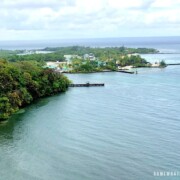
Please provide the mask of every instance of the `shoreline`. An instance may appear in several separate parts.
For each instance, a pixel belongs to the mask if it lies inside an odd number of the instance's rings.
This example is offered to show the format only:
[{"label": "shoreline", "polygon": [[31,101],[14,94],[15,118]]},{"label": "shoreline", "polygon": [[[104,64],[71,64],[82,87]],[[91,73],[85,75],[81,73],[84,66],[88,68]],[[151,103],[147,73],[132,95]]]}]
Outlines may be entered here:
[{"label": "shoreline", "polygon": [[85,72],[60,72],[63,74],[87,74],[96,73],[100,73],[113,72],[117,72],[115,71],[110,70],[108,71],[99,71]]},{"label": "shoreline", "polygon": [[[50,95],[44,95],[46,96],[39,97],[35,99],[30,103],[23,106],[19,107],[19,109],[12,113],[8,118],[0,119],[0,125],[9,121],[10,118],[14,115],[18,114],[18,111],[19,112],[24,109],[34,104],[43,99],[52,97],[57,95],[60,94],[67,93],[65,92],[68,91],[69,85],[71,84],[69,84],[66,90],[66,91],[63,92],[61,91],[55,93]],[[19,115],[20,114],[22,113],[19,113]]]},{"label": "shoreline", "polygon": [[[125,73],[134,74],[137,72],[133,70],[134,71],[124,70],[114,70],[116,71],[110,70],[106,70],[108,71],[100,71],[86,72],[60,72],[63,74],[86,74],[101,73],[105,73],[116,72]],[[157,67],[159,66],[155,67],[147,67],[148,66],[140,67],[134,67],[131,69],[135,69],[148,68],[152,69],[156,68],[155,69],[159,68],[160,69],[165,68],[170,65],[166,64],[168,65],[165,67]]]}]

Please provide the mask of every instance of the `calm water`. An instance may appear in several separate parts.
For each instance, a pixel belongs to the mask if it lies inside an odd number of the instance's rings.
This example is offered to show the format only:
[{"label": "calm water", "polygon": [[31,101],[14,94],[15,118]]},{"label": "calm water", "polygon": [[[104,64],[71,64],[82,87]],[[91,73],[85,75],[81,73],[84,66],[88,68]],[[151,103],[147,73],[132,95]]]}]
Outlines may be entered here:
[{"label": "calm water", "polygon": [[[180,171],[180,109],[180,66],[173,66],[163,69],[138,69],[139,75],[134,75],[115,73],[106,73],[67,75],[75,82],[104,82],[106,87],[78,88],[71,88],[66,93],[39,100],[32,105],[22,110],[11,118],[7,123],[0,124],[0,180],[133,180],[180,179],[180,177],[170,177],[162,178],[153,176],[153,171]],[[97,41],[95,46],[118,45],[140,46],[149,47],[155,47],[164,52],[180,52],[180,38],[173,38],[169,40],[166,38],[157,40],[155,44],[153,39],[134,39],[134,41],[126,39],[126,43],[123,43],[123,39],[111,41]],[[153,62],[164,59],[167,63],[180,62],[180,54],[160,54],[150,55],[143,55],[148,61]],[[8,49],[15,49],[15,47],[34,48],[38,48],[33,44],[20,45],[16,44],[7,44]],[[4,47],[5,43],[0,46]],[[57,45],[53,43],[49,45]]]},{"label": "calm water", "polygon": [[[43,99],[37,102],[15,115],[7,122],[0,125],[0,179],[3,180],[122,180],[140,180],[163,179],[152,176],[154,171],[180,171],[180,113],[179,109],[180,105],[180,66],[174,66],[164,69],[140,69],[138,75],[133,75],[117,73],[105,73],[69,75],[69,78],[74,80],[74,82],[104,82],[106,87],[78,88],[71,88],[66,93]],[[164,179],[179,179],[180,177],[167,177]]]},{"label": "calm water", "polygon": [[140,56],[144,58],[148,61],[151,62],[156,62],[156,61],[158,62],[162,60],[163,60],[167,63],[180,63],[180,54],[144,54]]},{"label": "calm water", "polygon": [[0,49],[36,49],[48,47],[53,47],[72,46],[77,45],[81,46],[100,47],[116,47],[120,46],[133,47],[140,47],[155,48],[161,51],[161,52],[176,53],[180,53],[180,36],[178,37],[136,37],[108,38],[85,39],[67,39],[51,40],[47,40],[27,41],[0,41]]}]

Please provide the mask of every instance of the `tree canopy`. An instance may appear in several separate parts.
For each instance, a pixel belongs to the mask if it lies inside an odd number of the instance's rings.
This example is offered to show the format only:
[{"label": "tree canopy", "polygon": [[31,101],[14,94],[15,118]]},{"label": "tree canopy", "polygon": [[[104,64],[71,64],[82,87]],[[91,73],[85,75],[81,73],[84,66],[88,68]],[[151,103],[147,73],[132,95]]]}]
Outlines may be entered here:
[{"label": "tree canopy", "polygon": [[38,98],[47,96],[52,95],[59,92],[64,92],[68,88],[69,80],[65,76],[50,69],[43,69],[39,63],[35,61],[31,61],[27,62],[27,61],[20,62],[10,63],[4,60],[0,60],[0,120],[7,119],[11,114],[15,112],[21,107],[23,107],[30,103],[34,100]]}]

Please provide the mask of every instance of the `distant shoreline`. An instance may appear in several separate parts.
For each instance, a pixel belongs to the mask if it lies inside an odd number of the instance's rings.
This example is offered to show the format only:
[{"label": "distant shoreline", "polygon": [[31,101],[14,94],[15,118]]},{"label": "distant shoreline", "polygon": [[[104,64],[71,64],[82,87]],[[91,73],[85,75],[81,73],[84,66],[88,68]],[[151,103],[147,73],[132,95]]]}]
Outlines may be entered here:
[{"label": "distant shoreline", "polygon": [[138,47],[154,48],[159,50],[163,49],[167,50],[171,50],[180,51],[180,36],[162,36],[160,37],[114,37],[94,38],[85,38],[65,39],[51,39],[45,40],[41,39],[33,40],[1,40],[0,43],[0,49],[15,50],[20,50],[25,49],[29,50],[36,49],[42,49],[46,47],[57,47],[63,46],[61,47],[74,46],[79,46],[100,47],[118,47],[122,46],[131,47],[137,48]]}]

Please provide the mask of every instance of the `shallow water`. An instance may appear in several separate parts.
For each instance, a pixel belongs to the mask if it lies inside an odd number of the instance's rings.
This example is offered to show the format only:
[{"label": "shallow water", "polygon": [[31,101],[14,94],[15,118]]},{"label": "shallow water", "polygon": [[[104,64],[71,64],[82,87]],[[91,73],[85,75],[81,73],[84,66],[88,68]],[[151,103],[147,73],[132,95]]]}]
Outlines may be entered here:
[{"label": "shallow water", "polygon": [[[119,73],[105,73],[85,74],[67,75],[75,82],[104,82],[106,87],[76,88],[71,88],[65,93],[57,95],[53,97],[42,99],[34,103],[19,114],[14,115],[9,121],[0,125],[0,179],[5,180],[12,180],[16,179],[21,180],[50,180],[117,180],[141,180],[162,179],[159,177],[153,177],[153,171],[180,171],[180,143],[179,139],[180,135],[180,114],[179,110],[180,104],[180,83],[179,79],[180,75],[180,66],[172,66],[164,69],[138,69],[139,74],[135,75]],[[166,179],[179,179],[179,177],[166,177]]]}]

